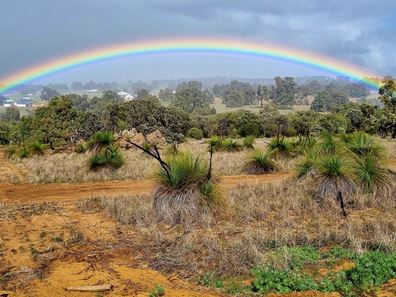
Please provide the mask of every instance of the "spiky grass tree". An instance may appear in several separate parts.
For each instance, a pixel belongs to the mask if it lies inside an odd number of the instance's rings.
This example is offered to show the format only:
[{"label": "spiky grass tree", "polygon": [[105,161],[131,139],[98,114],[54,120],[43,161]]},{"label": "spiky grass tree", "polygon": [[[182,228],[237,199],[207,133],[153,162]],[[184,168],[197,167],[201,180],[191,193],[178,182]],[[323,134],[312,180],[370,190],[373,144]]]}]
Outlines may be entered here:
[{"label": "spiky grass tree", "polygon": [[242,150],[242,145],[240,144],[236,141],[230,138],[226,138],[228,139],[223,140],[221,146],[222,150],[226,151],[227,152],[237,152]]},{"label": "spiky grass tree", "polygon": [[251,154],[250,159],[248,160],[244,166],[244,171],[250,174],[263,174],[273,172],[278,170],[278,168],[277,164],[273,161],[270,153],[259,150],[256,150],[255,152]]},{"label": "spiky grass tree", "polygon": [[333,134],[329,133],[330,132],[326,132],[321,135],[320,140],[318,144],[318,149],[320,154],[328,155],[332,155],[337,153],[342,147],[340,143]]},{"label": "spiky grass tree", "polygon": [[214,149],[210,145],[210,162],[205,161],[201,156],[195,156],[188,152],[179,152],[169,155],[163,160],[156,145],[153,145],[153,151],[148,151],[143,147],[138,144],[129,141],[129,143],[142,150],[157,160],[161,166],[156,176],[157,185],[154,190],[154,201],[153,206],[159,220],[172,224],[191,222],[198,219],[200,214],[204,212],[211,212],[219,202],[219,193],[217,185],[217,180],[212,177],[211,168],[211,162]]},{"label": "spiky grass tree", "polygon": [[316,149],[314,147],[310,150],[305,150],[304,153],[304,157],[301,161],[297,163],[296,168],[296,170],[298,178],[310,177],[314,177],[317,172],[318,159],[319,155]]},{"label": "spiky grass tree", "polygon": [[356,182],[360,187],[364,191],[368,193],[377,194],[381,194],[386,193],[391,190],[393,185],[393,181],[396,180],[396,176],[395,173],[388,169],[382,161],[378,157],[371,154],[366,155],[366,156],[359,158],[354,166],[355,178]]},{"label": "spiky grass tree", "polygon": [[96,132],[91,138],[88,143],[89,148],[93,153],[89,160],[89,166],[91,170],[97,170],[101,168],[108,168],[117,169],[121,167],[124,163],[122,155],[119,150],[119,147],[114,145],[116,140],[114,136],[111,132]]},{"label": "spiky grass tree", "polygon": [[88,149],[96,153],[100,152],[114,144],[115,140],[116,140],[114,135],[112,132],[104,131],[99,131],[94,134],[93,134],[88,142]]},{"label": "spiky grass tree", "polygon": [[249,149],[254,149],[255,139],[255,137],[253,136],[246,136],[243,140],[243,144],[244,148]]},{"label": "spiky grass tree", "polygon": [[48,147],[44,144],[36,141],[36,142],[31,143],[29,147],[32,154],[35,155],[41,156],[44,155],[45,151],[47,148]]},{"label": "spiky grass tree", "polygon": [[369,156],[377,158],[380,158],[384,156],[384,149],[381,145],[377,144],[373,138],[367,134],[363,132],[355,132],[348,137],[344,139],[345,145],[352,153],[359,157],[364,157]]},{"label": "spiky grass tree", "polygon": [[318,184],[317,188],[315,191],[315,196],[319,198],[323,199],[327,197],[337,197],[340,195],[343,197],[349,196],[353,194],[356,188],[355,183],[353,179],[353,175],[350,169],[351,167],[350,161],[344,157],[337,155],[333,155],[329,156],[326,156],[318,161],[318,170],[317,174]]},{"label": "spiky grass tree", "polygon": [[284,138],[277,138],[279,137],[272,139],[268,145],[268,149],[271,154],[272,155],[277,158],[287,158],[292,157],[292,145],[289,141]]}]

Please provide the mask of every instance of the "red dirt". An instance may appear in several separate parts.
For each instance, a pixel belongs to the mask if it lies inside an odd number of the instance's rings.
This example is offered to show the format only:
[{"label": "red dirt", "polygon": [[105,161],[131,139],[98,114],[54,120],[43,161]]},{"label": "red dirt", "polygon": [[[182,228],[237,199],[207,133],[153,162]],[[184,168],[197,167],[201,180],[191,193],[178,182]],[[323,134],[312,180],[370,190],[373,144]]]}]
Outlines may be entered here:
[{"label": "red dirt", "polygon": [[[132,194],[138,194],[150,192],[153,188],[155,182],[148,180],[129,180],[125,181],[109,181],[81,183],[41,184],[14,184],[4,183],[0,184],[0,202],[32,202],[55,201],[65,201],[82,199],[96,196],[105,195],[111,197]],[[224,176],[220,178],[220,183],[222,188],[227,189],[237,186],[239,184],[250,183],[248,184],[261,183],[279,182],[291,176],[291,173],[275,173],[264,175],[250,175]]]}]

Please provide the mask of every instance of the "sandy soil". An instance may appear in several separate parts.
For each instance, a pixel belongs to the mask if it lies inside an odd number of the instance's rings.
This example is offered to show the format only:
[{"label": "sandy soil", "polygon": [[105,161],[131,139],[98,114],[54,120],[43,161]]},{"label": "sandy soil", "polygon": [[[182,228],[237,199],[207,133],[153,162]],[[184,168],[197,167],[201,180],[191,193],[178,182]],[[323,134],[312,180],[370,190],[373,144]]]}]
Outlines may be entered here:
[{"label": "sandy soil", "polygon": [[[114,181],[94,182],[74,184],[20,184],[0,183],[0,201],[5,202],[13,202],[18,201],[22,202],[57,201],[63,201],[89,198],[93,196],[104,195],[111,197],[130,194],[138,194],[150,192],[153,188],[154,184],[151,180],[129,180],[127,181]],[[248,183],[252,184],[257,183],[279,182],[291,176],[291,173],[273,173],[275,174],[261,175],[257,176],[251,175],[225,176],[220,178],[220,184],[223,189],[231,188],[239,184]]]}]

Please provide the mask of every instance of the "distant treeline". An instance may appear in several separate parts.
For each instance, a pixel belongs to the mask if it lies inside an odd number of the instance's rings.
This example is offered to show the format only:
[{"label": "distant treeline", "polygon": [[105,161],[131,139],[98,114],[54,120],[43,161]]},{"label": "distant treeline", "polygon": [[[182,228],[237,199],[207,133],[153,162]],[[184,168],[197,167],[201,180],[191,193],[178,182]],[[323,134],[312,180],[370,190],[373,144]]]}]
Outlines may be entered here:
[{"label": "distant treeline", "polygon": [[[293,136],[306,137],[326,131],[333,133],[346,133],[354,131],[364,131],[384,137],[390,134],[396,138],[396,87],[394,81],[389,81],[379,89],[379,99],[384,107],[375,106],[365,102],[356,103],[344,102],[331,107],[330,112],[324,113],[313,110],[282,115],[274,104],[267,104],[257,113],[241,110],[226,113],[216,114],[214,109],[210,107],[213,95],[198,82],[187,82],[179,85],[169,106],[165,107],[160,101],[158,97],[142,92],[138,99],[126,102],[114,91],[105,91],[101,97],[90,98],[74,94],[53,97],[47,106],[35,109],[31,115],[21,117],[17,108],[11,107],[1,116],[0,127],[0,143],[24,146],[30,143],[43,143],[54,149],[60,146],[71,145],[90,137],[97,131],[109,131],[116,132],[133,129],[144,134],[159,130],[169,142],[181,142],[188,136],[201,135],[206,138],[215,135],[232,137],[252,135],[257,136]],[[246,84],[229,84],[234,86],[246,88]],[[191,128],[195,132],[191,135]]]}]

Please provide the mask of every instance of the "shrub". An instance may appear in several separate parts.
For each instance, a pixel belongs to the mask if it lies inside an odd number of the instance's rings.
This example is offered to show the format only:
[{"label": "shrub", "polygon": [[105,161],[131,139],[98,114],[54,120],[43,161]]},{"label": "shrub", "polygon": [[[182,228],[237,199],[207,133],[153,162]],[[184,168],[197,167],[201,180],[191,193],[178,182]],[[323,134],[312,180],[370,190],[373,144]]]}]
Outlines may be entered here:
[{"label": "shrub", "polygon": [[241,150],[242,148],[241,144],[240,144],[234,140],[229,138],[228,138],[223,141],[222,142],[221,146],[222,150],[229,152],[236,152]]},{"label": "shrub", "polygon": [[243,139],[243,146],[248,149],[254,149],[255,139],[255,137],[253,136],[248,136]]},{"label": "shrub", "polygon": [[275,162],[271,159],[271,157],[269,153],[257,150],[251,156],[249,161],[245,164],[244,169],[247,172],[251,174],[262,174],[276,171],[277,170],[277,166]]},{"label": "shrub", "polygon": [[83,143],[78,143],[76,146],[75,151],[76,153],[81,154],[85,153],[88,149],[86,145]]},{"label": "shrub", "polygon": [[150,292],[149,297],[156,297],[165,296],[165,291],[163,287],[159,285],[158,285]]},{"label": "shrub", "polygon": [[365,191],[371,193],[375,193],[384,191],[388,190],[392,188],[392,181],[394,177],[392,179],[392,172],[379,160],[375,157],[371,155],[366,156],[361,158],[356,161],[356,165],[354,167],[355,175],[357,184]]},{"label": "shrub", "polygon": [[106,167],[111,167],[109,168],[117,169],[121,167],[124,163],[123,157],[116,147],[116,149],[109,147],[104,151],[94,155],[89,159],[89,166],[91,170],[95,170]]},{"label": "shrub", "polygon": [[21,158],[28,158],[30,154],[29,150],[25,147],[24,146],[20,148],[17,153],[19,154],[17,155]]},{"label": "shrub", "polygon": [[159,183],[154,192],[154,207],[159,219],[175,223],[192,219],[203,209],[212,209],[215,204],[219,201],[219,197],[216,184],[213,180],[208,180],[208,164],[200,157],[195,157],[191,154],[186,152],[180,152],[171,156],[166,159],[167,169],[161,167],[157,177],[157,182]]},{"label": "shrub", "polygon": [[222,148],[222,142],[221,138],[220,138],[217,136],[213,136],[209,141],[209,150],[211,146],[215,151],[220,151]]},{"label": "shrub", "polygon": [[305,155],[303,160],[298,163],[297,162],[296,169],[298,178],[300,178],[310,176],[314,176],[316,172],[316,170],[318,159],[318,154],[313,150],[309,151],[306,151]]},{"label": "shrub", "polygon": [[319,182],[316,192],[315,190],[316,197],[323,198],[329,195],[335,197],[340,192],[344,195],[350,195],[354,192],[355,188],[355,184],[351,178],[350,165],[349,161],[343,157],[336,155],[327,156],[320,160],[319,159],[318,172],[318,176]]},{"label": "shrub", "polygon": [[360,157],[364,157],[369,155],[374,156],[378,158],[383,156],[384,150],[380,145],[376,144],[373,138],[363,132],[355,132],[344,140],[347,148],[355,154]]},{"label": "shrub", "polygon": [[334,134],[328,133],[323,133],[321,137],[321,140],[318,145],[320,154],[324,154],[329,155],[334,154],[337,152],[340,146],[339,142],[337,141],[333,135]]},{"label": "shrub", "polygon": [[241,126],[239,129],[239,133],[242,137],[251,136],[256,137],[259,135],[260,131],[260,130],[257,123],[255,122],[249,121]]},{"label": "shrub", "polygon": [[88,144],[89,149],[93,151],[98,152],[108,147],[114,143],[115,139],[114,135],[110,132],[103,131],[99,131],[92,135],[92,136],[89,141]]},{"label": "shrub", "polygon": [[201,140],[203,137],[203,131],[201,129],[194,127],[192,128],[188,131],[187,135],[192,138],[197,140]]},{"label": "shrub", "polygon": [[287,270],[278,270],[271,267],[265,267],[267,268],[253,270],[253,272],[255,279],[252,283],[252,290],[259,293],[263,294],[267,294],[272,292],[281,293],[285,293],[305,291],[314,290],[318,289],[318,286],[312,278],[303,275],[293,271]]},{"label": "shrub", "polygon": [[292,155],[292,147],[291,143],[283,138],[273,138],[268,145],[268,149],[271,153],[272,154],[277,157],[291,157]]},{"label": "shrub", "polygon": [[33,142],[30,146],[30,150],[32,154],[37,155],[43,155],[47,147],[46,145],[39,142]]}]

